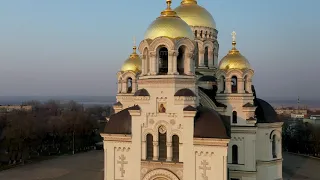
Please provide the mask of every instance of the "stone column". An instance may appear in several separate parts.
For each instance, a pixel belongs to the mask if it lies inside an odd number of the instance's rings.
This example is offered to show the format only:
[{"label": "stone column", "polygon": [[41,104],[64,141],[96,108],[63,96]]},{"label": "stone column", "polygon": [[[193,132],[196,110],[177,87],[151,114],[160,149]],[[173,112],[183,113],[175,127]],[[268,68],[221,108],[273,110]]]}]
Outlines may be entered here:
[{"label": "stone column", "polygon": [[225,81],[226,79],[225,86],[225,93],[231,93],[231,78],[226,78]]},{"label": "stone column", "polygon": [[156,75],[157,73],[156,67],[157,69],[156,64],[156,52],[151,52],[150,55],[150,75]]},{"label": "stone column", "polygon": [[173,57],[174,52],[170,52],[172,51],[168,52],[168,75],[173,75],[174,72],[173,71],[174,58]]},{"label": "stone column", "polygon": [[142,157],[141,155],[142,159],[142,160],[146,160],[146,141],[143,141],[142,144]]},{"label": "stone column", "polygon": [[122,89],[122,85],[121,81],[123,80],[120,80],[116,83],[118,83],[118,93],[121,93]]},{"label": "stone column", "polygon": [[138,80],[134,79],[132,81],[132,92],[130,93],[135,93],[137,90],[137,82],[136,81]]},{"label": "stone column", "polygon": [[173,64],[173,74],[178,75],[176,74],[180,74],[177,72],[177,60],[178,52],[174,51],[172,54],[172,58],[173,62],[172,60]]},{"label": "stone column", "polygon": [[122,80],[121,83],[122,87],[122,91],[120,92],[124,93],[127,93],[127,81],[126,80]]},{"label": "stone column", "polygon": [[172,161],[172,143],[171,142],[167,142],[166,147],[167,145],[167,157],[166,161]]},{"label": "stone column", "polygon": [[244,86],[244,79],[240,78],[236,81],[238,81],[237,87],[238,89],[238,93],[245,93]]},{"label": "stone column", "polygon": [[153,160],[158,160],[159,156],[158,154],[159,154],[158,150],[159,152],[158,143],[159,142],[155,141],[153,143]]},{"label": "stone column", "polygon": [[199,64],[198,62],[199,66],[200,67],[204,67],[204,56],[205,50],[199,49]]},{"label": "stone column", "polygon": [[213,50],[210,49],[208,52],[208,66],[209,68],[213,68],[214,66],[214,60],[213,53],[214,55]]},{"label": "stone column", "polygon": [[213,59],[214,65],[213,66],[217,68],[218,68],[219,64],[218,63],[218,53],[216,52],[214,52],[214,61]]},{"label": "stone column", "polygon": [[246,91],[250,93],[252,93],[251,85],[252,83],[252,79],[247,78],[246,87]]},{"label": "stone column", "polygon": [[185,56],[184,69],[184,73],[187,75],[191,75],[194,73],[192,72],[193,66],[193,58],[192,60],[193,56],[193,53],[186,53]]}]

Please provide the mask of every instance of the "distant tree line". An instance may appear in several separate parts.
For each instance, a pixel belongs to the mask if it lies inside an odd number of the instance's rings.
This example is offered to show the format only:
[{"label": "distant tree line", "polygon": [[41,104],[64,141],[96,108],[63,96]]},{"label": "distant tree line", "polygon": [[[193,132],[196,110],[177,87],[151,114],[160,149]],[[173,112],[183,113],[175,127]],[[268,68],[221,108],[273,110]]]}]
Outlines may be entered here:
[{"label": "distant tree line", "polygon": [[309,124],[311,123],[304,123],[303,121],[299,120],[293,121],[291,120],[287,117],[282,116],[281,118],[284,120],[283,130],[282,134],[283,148],[286,151],[296,153],[304,154],[317,157],[320,157],[320,126]]},{"label": "distant tree line", "polygon": [[42,103],[35,101],[24,103],[24,105],[33,105],[33,111],[13,111],[0,114],[0,164],[10,164],[23,163],[28,160],[38,157],[63,154],[71,153],[75,153],[91,149],[97,142],[101,141],[100,130],[103,129],[104,124],[99,124],[99,120],[105,120],[105,117],[111,114],[113,109],[109,106],[98,106],[85,109],[83,106],[73,101],[65,104],[61,104],[57,101],[51,100],[45,103]]}]

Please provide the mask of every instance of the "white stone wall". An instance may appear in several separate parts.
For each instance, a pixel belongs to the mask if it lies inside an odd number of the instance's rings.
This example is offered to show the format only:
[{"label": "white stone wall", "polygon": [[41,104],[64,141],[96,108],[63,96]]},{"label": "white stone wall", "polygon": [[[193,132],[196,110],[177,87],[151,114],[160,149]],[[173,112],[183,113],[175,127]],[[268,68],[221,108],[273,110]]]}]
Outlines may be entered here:
[{"label": "white stone wall", "polygon": [[227,180],[227,147],[217,146],[213,146],[195,145],[194,148],[194,153],[195,161],[194,168],[196,172],[194,173],[196,174],[195,178],[192,178],[192,176],[187,176],[191,179],[199,180],[208,179]]}]

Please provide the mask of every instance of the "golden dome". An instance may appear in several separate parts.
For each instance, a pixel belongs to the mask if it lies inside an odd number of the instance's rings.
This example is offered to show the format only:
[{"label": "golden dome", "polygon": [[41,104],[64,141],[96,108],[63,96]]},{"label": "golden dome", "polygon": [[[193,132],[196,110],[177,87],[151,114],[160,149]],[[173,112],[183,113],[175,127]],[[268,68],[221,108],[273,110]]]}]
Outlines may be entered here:
[{"label": "golden dome", "polygon": [[171,0],[167,0],[167,9],[161,12],[161,16],[151,23],[146,32],[144,38],[147,39],[154,39],[158,37],[164,36],[166,37],[173,38],[186,37],[193,40],[194,39],[194,35],[191,28],[190,29],[189,25],[178,16],[177,16],[176,12],[171,9]]},{"label": "golden dome", "polygon": [[198,5],[196,0],[184,0],[180,3],[182,4],[176,8],[175,11],[177,12],[178,16],[182,18],[188,25],[193,26],[199,26],[208,27],[216,29],[216,24],[211,14],[204,8]]},{"label": "golden dome", "polygon": [[140,72],[141,70],[141,65],[142,61],[139,56],[136,52],[136,46],[133,47],[133,52],[130,56],[124,63],[121,69],[121,71],[129,71]]},{"label": "golden dome", "polygon": [[233,41],[232,43],[233,47],[225,57],[223,57],[219,64],[219,69],[227,70],[230,69],[251,69],[251,67],[247,59],[243,56],[242,56],[240,52],[236,49],[235,32],[232,33],[233,37]]}]

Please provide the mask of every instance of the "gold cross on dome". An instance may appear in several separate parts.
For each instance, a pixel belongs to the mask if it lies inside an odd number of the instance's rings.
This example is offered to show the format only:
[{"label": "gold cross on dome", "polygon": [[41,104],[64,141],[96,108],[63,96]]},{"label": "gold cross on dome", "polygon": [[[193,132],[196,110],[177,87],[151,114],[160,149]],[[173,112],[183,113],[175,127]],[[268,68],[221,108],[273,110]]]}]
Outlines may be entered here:
[{"label": "gold cross on dome", "polygon": [[235,42],[236,40],[236,32],[234,31],[231,33],[233,41]]}]

